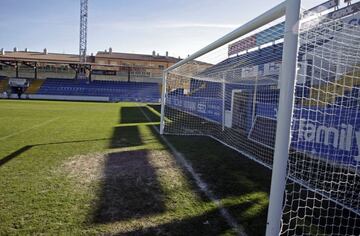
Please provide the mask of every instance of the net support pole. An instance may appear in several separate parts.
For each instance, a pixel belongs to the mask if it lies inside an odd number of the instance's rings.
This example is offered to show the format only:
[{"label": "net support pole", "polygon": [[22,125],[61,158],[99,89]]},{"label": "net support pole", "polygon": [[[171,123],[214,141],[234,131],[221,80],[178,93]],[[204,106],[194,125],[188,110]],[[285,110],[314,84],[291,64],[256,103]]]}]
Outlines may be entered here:
[{"label": "net support pole", "polygon": [[258,80],[258,76],[256,76],[255,81],[255,85],[253,97],[252,112],[252,122],[253,124],[255,120],[256,110],[256,104],[257,96]]},{"label": "net support pole", "polygon": [[297,75],[297,64],[298,48],[299,28],[300,10],[301,0],[287,0],[286,5],[286,14],[283,56],[282,71],[279,83],[280,83],[280,93],[279,106],[277,118],[277,122],[276,137],[273,164],[270,197],[267,221],[266,236],[276,236],[280,234],[280,230],[283,208],[284,194],[286,183],[287,169],[287,165],[289,154],[289,150],[293,109],[295,87],[295,83]]},{"label": "net support pole", "polygon": [[226,116],[225,102],[226,94],[226,88],[225,75],[223,76],[222,85],[222,111],[223,115],[222,120],[222,131],[224,131],[225,130]]},{"label": "net support pole", "polygon": [[161,112],[160,129],[160,134],[162,135],[164,134],[165,122],[165,111],[166,93],[166,84],[168,73],[166,70],[163,75],[162,84],[162,88],[161,105]]}]

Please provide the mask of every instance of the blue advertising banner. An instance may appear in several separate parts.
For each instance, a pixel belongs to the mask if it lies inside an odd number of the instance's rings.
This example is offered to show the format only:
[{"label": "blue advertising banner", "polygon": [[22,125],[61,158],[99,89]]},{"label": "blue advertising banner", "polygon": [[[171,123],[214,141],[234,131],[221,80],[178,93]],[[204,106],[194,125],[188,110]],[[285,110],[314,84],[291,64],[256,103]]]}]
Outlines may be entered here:
[{"label": "blue advertising banner", "polygon": [[217,99],[202,97],[180,96],[171,96],[171,95],[167,97],[166,104],[171,107],[206,119],[212,121],[220,123],[222,120],[222,99]]},{"label": "blue advertising banner", "polygon": [[356,115],[358,112],[352,108],[335,108],[333,109],[329,108],[313,110],[304,108],[295,110],[294,116],[293,129],[294,130],[292,139],[295,149],[302,150],[315,156],[321,157],[331,162],[335,162],[341,164],[351,164],[355,165],[360,164],[360,139],[359,120]]},{"label": "blue advertising banner", "polygon": [[[360,164],[360,118],[357,116],[358,112],[357,108],[350,108],[327,107],[322,108],[316,107],[295,107],[294,112],[292,128],[293,132],[291,145],[295,150],[307,153],[325,160],[339,164],[351,164],[355,166]],[[256,115],[267,117],[272,119],[276,118],[277,112],[277,104],[258,104],[256,110]]]}]

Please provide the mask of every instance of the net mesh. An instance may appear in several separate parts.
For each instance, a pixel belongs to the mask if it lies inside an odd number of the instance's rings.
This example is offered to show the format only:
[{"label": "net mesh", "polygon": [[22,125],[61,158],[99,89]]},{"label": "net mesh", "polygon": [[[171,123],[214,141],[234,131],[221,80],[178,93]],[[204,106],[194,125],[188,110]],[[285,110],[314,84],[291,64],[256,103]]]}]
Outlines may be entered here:
[{"label": "net mesh", "polygon": [[[298,65],[298,76],[296,80],[295,99],[289,156],[287,185],[285,194],[281,235],[360,235],[360,229],[360,179],[359,175],[360,137],[358,113],[359,108],[360,72],[359,52],[360,36],[360,28],[352,23],[353,15],[335,20],[315,17],[311,20],[303,20],[300,27]],[[236,150],[247,157],[268,168],[272,168],[277,122],[277,115],[279,100],[279,80],[282,64],[284,25],[280,20],[249,34],[167,73],[165,104],[165,122],[164,133],[174,135],[202,135],[211,137]]]},{"label": "net mesh", "polygon": [[210,136],[230,146],[266,166],[271,166],[276,126],[275,116],[269,118],[269,114],[276,115],[279,94],[278,85],[278,79],[281,68],[282,48],[282,42],[273,43],[273,34],[279,34],[278,28],[273,26],[268,29],[266,34],[262,34],[261,40],[271,43],[262,47],[251,48],[248,44],[248,51],[236,53],[228,57],[232,46],[247,40],[249,36],[235,41],[171,71],[168,73],[166,84],[167,88],[165,114],[167,119],[164,130],[165,134],[186,135],[203,135]]},{"label": "net mesh", "polygon": [[304,83],[297,83],[292,128],[291,132],[292,137],[288,167],[288,176],[286,198],[283,219],[283,235],[360,235],[360,174],[359,169],[360,143],[359,122],[360,56],[360,28],[352,24],[348,24],[342,20],[328,20],[310,28],[308,23],[301,24],[299,59],[307,62],[307,69],[300,72],[298,78],[302,79]]}]

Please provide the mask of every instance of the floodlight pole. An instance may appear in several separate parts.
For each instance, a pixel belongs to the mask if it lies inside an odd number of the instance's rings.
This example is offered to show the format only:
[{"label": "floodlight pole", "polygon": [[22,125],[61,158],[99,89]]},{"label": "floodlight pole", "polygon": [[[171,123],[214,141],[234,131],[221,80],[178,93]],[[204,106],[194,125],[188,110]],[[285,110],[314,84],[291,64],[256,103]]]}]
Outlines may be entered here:
[{"label": "floodlight pole", "polygon": [[85,63],[86,61],[87,41],[87,29],[88,9],[88,0],[80,0],[80,31],[79,50],[79,55],[80,63]]},{"label": "floodlight pole", "polygon": [[289,152],[291,129],[294,101],[295,83],[297,75],[298,49],[300,10],[301,0],[286,0],[286,13],[284,43],[282,63],[282,70],[279,83],[280,83],[280,95],[277,122],[276,137],[273,164],[271,188],[267,221],[266,236],[276,236],[280,234],[280,224],[282,216],[284,199],[284,194],[286,183],[287,167]]},{"label": "floodlight pole", "polygon": [[166,84],[168,73],[167,71],[164,71],[163,75],[162,84],[162,89],[161,106],[161,112],[160,129],[160,134],[162,135],[164,134],[165,122],[165,112],[166,94]]}]

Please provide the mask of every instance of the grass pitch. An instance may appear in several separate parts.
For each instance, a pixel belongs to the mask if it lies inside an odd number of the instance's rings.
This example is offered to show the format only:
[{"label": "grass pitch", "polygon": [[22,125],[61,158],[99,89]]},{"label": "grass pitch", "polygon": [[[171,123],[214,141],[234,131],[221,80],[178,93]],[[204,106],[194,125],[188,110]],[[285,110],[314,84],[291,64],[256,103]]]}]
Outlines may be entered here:
[{"label": "grass pitch", "polygon": [[[0,235],[27,235],[31,234],[60,235],[236,235],[235,231],[229,226],[220,214],[218,207],[200,191],[192,177],[177,161],[169,149],[163,142],[153,127],[159,124],[159,118],[156,107],[133,103],[91,103],[1,100],[0,108]],[[166,137],[176,149],[181,152],[238,223],[243,226],[248,235],[264,235],[270,181],[270,171],[243,157],[237,153],[208,138],[202,137],[178,137],[170,136]]]}]

